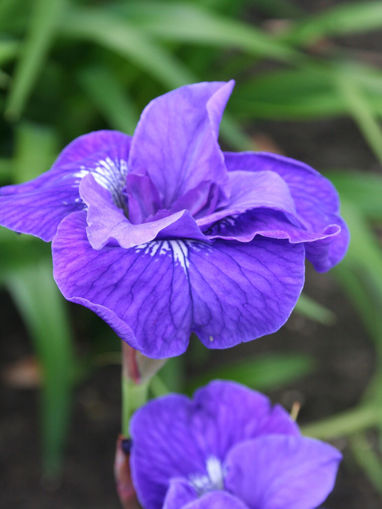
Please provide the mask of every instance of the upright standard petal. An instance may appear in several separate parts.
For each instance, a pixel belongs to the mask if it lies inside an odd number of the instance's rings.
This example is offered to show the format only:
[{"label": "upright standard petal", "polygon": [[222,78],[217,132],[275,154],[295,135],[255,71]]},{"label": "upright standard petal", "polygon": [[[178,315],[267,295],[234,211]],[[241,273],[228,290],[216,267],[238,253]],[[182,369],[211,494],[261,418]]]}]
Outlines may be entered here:
[{"label": "upright standard petal", "polygon": [[333,488],[339,464],[342,456],[334,447],[313,439],[294,436],[270,435],[241,443],[232,449],[229,454],[225,466],[227,472],[225,482],[226,489],[245,502],[250,508],[269,509],[311,509],[320,505],[326,498]]},{"label": "upright standard petal", "polygon": [[149,176],[160,196],[161,208],[170,209],[174,202],[204,181],[215,183],[224,188],[228,178],[223,155],[218,144],[218,128],[224,108],[234,85],[233,81],[226,83],[219,82],[201,83],[182,87],[155,99],[145,108],[134,134],[129,160],[129,167],[132,174]]},{"label": "upright standard petal", "polygon": [[228,216],[237,215],[253,209],[262,208],[280,211],[295,216],[296,212],[294,202],[287,185],[279,175],[273,172],[267,171],[254,173],[237,171],[229,174],[230,194],[226,203],[221,207],[218,206],[216,211],[197,220],[198,225],[202,227],[208,226]]},{"label": "upright standard petal", "polygon": [[214,381],[195,392],[193,399],[194,408],[199,409],[201,417],[193,421],[194,430],[199,434],[198,447],[203,449],[207,456],[215,456],[223,462],[228,451],[239,442],[266,434],[272,433],[298,435],[299,431],[297,426],[286,411],[277,405],[273,406],[268,398],[260,393],[234,382],[224,381]]},{"label": "upright standard petal", "polygon": [[189,340],[192,314],[189,289],[186,274],[186,258],[182,241],[157,241],[127,249],[111,245],[98,250],[92,249],[86,234],[86,212],[82,211],[72,214],[63,220],[53,241],[52,249],[55,280],[66,299],[83,305],[94,311],[112,327],[118,335],[136,349],[151,357],[169,357],[179,355],[186,350]]},{"label": "upright standard petal", "polygon": [[82,177],[90,172],[105,187],[112,189],[122,181],[122,189],[127,172],[127,159],[130,146],[130,137],[115,131],[99,131],[82,136],[73,141],[61,154],[50,170],[34,180],[23,184],[8,186],[0,188],[0,225],[7,227],[20,233],[32,234],[46,241],[52,240],[62,219],[71,213],[80,210],[85,206],[79,195],[79,187]]},{"label": "upright standard petal", "polygon": [[[324,271],[328,270],[342,259],[345,254],[349,240],[349,234],[345,224],[339,216],[339,201],[337,192],[331,182],[309,166],[289,158],[273,154],[263,153],[251,153],[225,153],[225,160],[229,171],[248,171],[252,172],[271,171],[280,175],[287,184],[295,204],[297,213],[301,219],[306,230],[313,233],[323,233],[328,230],[330,239],[326,242],[318,241],[307,250],[307,257],[318,271]],[[319,255],[315,256],[315,248],[319,249]],[[337,232],[334,236],[332,233],[336,227]]]}]

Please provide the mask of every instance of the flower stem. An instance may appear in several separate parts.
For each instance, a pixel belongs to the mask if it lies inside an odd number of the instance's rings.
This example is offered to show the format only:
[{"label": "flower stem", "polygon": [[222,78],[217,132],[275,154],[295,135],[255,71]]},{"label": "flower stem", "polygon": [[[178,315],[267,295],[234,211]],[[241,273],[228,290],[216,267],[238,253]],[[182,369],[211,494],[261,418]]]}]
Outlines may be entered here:
[{"label": "flower stem", "polygon": [[122,436],[129,437],[129,425],[132,414],[139,408],[144,405],[147,399],[149,383],[150,379],[142,379],[139,372],[136,356],[136,351],[126,344],[124,343],[122,347]]},{"label": "flower stem", "polygon": [[358,432],[375,426],[380,422],[382,410],[376,406],[372,406],[368,404],[342,413],[306,426],[302,427],[303,434],[321,439],[325,439],[336,438],[354,434]]}]

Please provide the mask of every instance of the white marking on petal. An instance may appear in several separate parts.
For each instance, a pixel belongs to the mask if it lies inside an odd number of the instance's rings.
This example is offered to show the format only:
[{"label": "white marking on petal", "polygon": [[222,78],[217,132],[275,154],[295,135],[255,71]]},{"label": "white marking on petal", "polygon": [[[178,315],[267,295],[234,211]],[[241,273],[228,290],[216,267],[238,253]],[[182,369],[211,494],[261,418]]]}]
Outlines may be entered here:
[{"label": "white marking on petal", "polygon": [[165,240],[161,241],[157,240],[139,245],[135,247],[135,250],[144,254],[148,254],[151,256],[159,255],[160,256],[171,254],[173,257],[175,264],[180,264],[180,265],[186,273],[189,267],[188,250],[187,241],[177,240]]},{"label": "white marking on petal", "polygon": [[223,469],[220,460],[214,456],[210,456],[207,460],[206,466],[208,475],[210,479],[213,486],[217,489],[223,489]]},{"label": "white marking on petal", "polygon": [[124,201],[122,193],[126,183],[126,179],[128,171],[127,162],[121,159],[117,161],[113,161],[109,156],[104,159],[102,159],[97,162],[95,167],[87,167],[83,165],[80,166],[80,170],[73,175],[79,179],[74,185],[78,185],[81,179],[88,174],[92,174],[97,183],[107,190],[112,194],[113,200],[117,206],[124,209]]},{"label": "white marking on petal", "polygon": [[214,456],[209,456],[206,462],[206,467],[207,475],[203,474],[192,474],[189,478],[191,484],[197,492],[199,496],[211,491],[220,490],[224,490],[224,471],[221,463],[219,459]]}]

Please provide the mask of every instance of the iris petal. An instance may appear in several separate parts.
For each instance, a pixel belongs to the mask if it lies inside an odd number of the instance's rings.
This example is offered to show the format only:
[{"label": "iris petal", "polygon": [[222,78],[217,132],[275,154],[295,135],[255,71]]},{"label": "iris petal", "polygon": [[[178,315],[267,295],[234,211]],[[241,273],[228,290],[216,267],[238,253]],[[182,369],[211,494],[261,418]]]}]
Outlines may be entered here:
[{"label": "iris petal", "polygon": [[[256,235],[260,235],[276,239],[285,239],[292,243],[309,242],[328,238],[339,234],[341,227],[337,224],[333,223],[326,226],[324,230],[320,232],[314,232],[307,230],[300,225],[291,222],[288,218],[286,214],[277,211],[260,208],[246,213],[228,217],[215,223],[204,232],[210,238],[221,238],[227,240],[236,240],[242,242],[250,242]],[[338,222],[338,218],[334,219]]]},{"label": "iris petal", "polygon": [[304,281],[304,245],[293,245],[285,241],[261,238],[257,238],[246,244],[237,242],[217,240],[210,245],[195,243],[189,247],[189,280],[192,291],[193,315],[193,330],[208,348],[227,348],[242,342],[249,341],[277,330],[285,323],[299,297]]},{"label": "iris petal", "polygon": [[[187,397],[178,395],[170,395],[151,402],[136,412],[131,421],[130,430],[133,441],[133,446],[131,454],[131,464],[134,484],[141,504],[147,509],[161,509],[169,486],[170,479],[182,477],[185,481],[194,473],[200,472],[205,474],[205,457],[204,452],[197,444],[194,439],[195,434],[192,425],[195,407]],[[178,483],[173,488],[177,493],[181,492],[184,498],[184,488]],[[187,490],[189,495],[191,490]]]},{"label": "iris petal", "polygon": [[173,202],[204,181],[218,183],[223,189],[228,179],[223,155],[217,141],[219,125],[224,108],[233,87],[233,81],[226,83],[219,82],[201,83],[182,87],[153,100],[144,110],[135,132],[129,158],[129,167],[132,174],[149,176],[161,198],[161,208],[170,209]]},{"label": "iris petal", "polygon": [[181,508],[183,509],[249,509],[247,505],[243,502],[234,496],[226,492],[221,491],[217,491],[208,493],[199,499],[189,503]]},{"label": "iris petal", "polygon": [[168,357],[182,354],[188,346],[192,314],[186,272],[187,259],[182,242],[158,241],[128,249],[124,249],[117,246],[106,246],[98,251],[91,247],[86,234],[86,211],[72,214],[63,220],[53,243],[53,259],[55,279],[61,291],[68,300],[84,305],[98,314],[116,331],[118,335],[132,346],[151,357]]},{"label": "iris petal", "polygon": [[306,242],[313,242],[307,248],[307,257],[318,271],[324,271],[328,270],[341,260],[345,254],[349,243],[349,233],[345,224],[339,215],[339,201],[337,192],[331,182],[307,165],[289,158],[273,154],[243,152],[245,153],[225,153],[225,160],[229,171],[249,171],[254,172],[271,171],[277,173],[287,184],[294,202],[298,215],[302,220],[306,231],[313,234],[317,234],[318,238],[307,239]]},{"label": "iris petal", "polygon": [[188,211],[184,210],[171,214],[159,219],[140,224],[132,224],[127,218],[124,211],[116,206],[112,198],[112,194],[97,183],[91,174],[82,179],[80,186],[80,193],[82,200],[88,205],[87,216],[87,226],[86,230],[88,239],[92,247],[98,250],[113,242],[126,249],[146,243],[156,238],[160,232],[164,236],[175,236],[207,240]]},{"label": "iris petal", "polygon": [[159,240],[126,249],[111,245],[98,250],[92,249],[86,234],[86,211],[69,215],[62,223],[53,242],[53,257],[56,282],[67,299],[84,305],[96,312],[112,326],[120,336],[132,346],[150,357],[168,357],[184,353],[192,331],[210,348],[225,348],[275,331],[286,321],[300,294],[304,278],[304,249],[302,245],[292,245],[284,241],[257,239],[247,244],[218,241],[209,244],[195,240]]},{"label": "iris petal", "polygon": [[268,433],[292,436],[299,436],[298,428],[285,411],[277,405],[273,407],[267,397],[233,382],[221,381],[214,381],[196,392],[192,400],[180,395],[170,395],[151,401],[134,414],[130,429],[133,440],[131,463],[134,481],[141,503],[147,509],[161,508],[166,495],[165,509],[177,509],[187,502],[191,502],[198,495],[203,497],[204,493],[197,493],[193,486],[198,478],[210,477],[212,490],[214,485],[212,471],[208,466],[212,458],[223,465],[230,450],[238,444],[250,438],[266,436]]},{"label": "iris petal", "polygon": [[226,481],[226,489],[233,493],[246,503],[249,507],[265,509],[309,509],[319,506],[325,499],[333,488],[341,455],[336,449],[329,445],[313,439],[293,436],[269,435],[241,443],[233,448],[228,455],[226,465],[227,470]]},{"label": "iris petal", "polygon": [[100,181],[111,180],[111,185],[122,180],[127,171],[126,163],[130,145],[131,137],[115,131],[98,131],[80,137],[73,141],[61,154],[50,170],[34,180],[20,185],[7,186],[0,189],[0,224],[21,233],[32,234],[46,241],[52,240],[62,219],[72,212],[84,209],[84,204],[79,195],[79,185],[83,176],[90,172],[94,174]]},{"label": "iris petal", "polygon": [[163,506],[158,504],[158,509],[181,509],[189,503],[194,501],[198,497],[197,494],[189,482],[184,479],[180,478],[178,479],[174,479],[170,481],[170,486],[166,494]]},{"label": "iris petal", "polygon": [[214,381],[195,392],[193,400],[195,409],[201,409],[205,416],[204,420],[194,421],[195,430],[198,430],[201,438],[200,442],[207,455],[215,456],[223,462],[229,450],[241,441],[271,433],[294,435],[299,435],[298,427],[292,420],[287,412],[278,405],[273,406],[268,398],[262,394],[234,382],[222,381]]},{"label": "iris petal", "polygon": [[197,220],[199,226],[204,226],[209,225],[228,216],[239,214],[255,208],[268,208],[274,210],[278,210],[292,215],[296,215],[295,205],[287,185],[283,179],[276,173],[269,171],[261,171],[254,173],[242,171],[231,172],[229,178],[230,188],[231,192],[227,202],[223,207],[217,209],[216,211]]}]

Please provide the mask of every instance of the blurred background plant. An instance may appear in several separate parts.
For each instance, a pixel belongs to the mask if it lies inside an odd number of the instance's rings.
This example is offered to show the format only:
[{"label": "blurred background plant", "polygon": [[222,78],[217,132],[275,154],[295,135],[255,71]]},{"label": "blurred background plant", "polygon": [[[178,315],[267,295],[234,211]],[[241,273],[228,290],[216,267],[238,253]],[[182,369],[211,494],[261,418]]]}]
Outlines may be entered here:
[{"label": "blurred background plant", "polygon": [[[368,433],[371,428],[382,436],[382,254],[378,230],[382,225],[382,176],[377,165],[382,163],[382,53],[345,45],[340,37],[382,29],[382,2],[338,2],[271,0],[118,1],[54,0],[1,0],[0,5],[0,185],[26,181],[47,170],[62,147],[78,135],[101,128],[117,129],[132,134],[142,108],[155,96],[189,82],[236,78],[237,84],[223,122],[221,136],[223,145],[232,150],[280,150],[275,139],[258,134],[263,123],[302,122],[301,129],[308,122],[347,117],[354,121],[374,158],[373,172],[360,167],[338,167],[335,158],[321,170],[334,182],[341,196],[343,214],[350,227],[352,239],[348,257],[332,272],[362,321],[376,352],[375,372],[360,403],[343,414],[310,425],[306,431],[324,439],[347,437],[353,456],[382,497],[382,466],[378,441]],[[7,298],[11,296],[27,328],[37,360],[36,377],[41,380],[42,472],[51,481],[60,475],[69,422],[73,388],[101,365],[119,362],[119,343],[88,311],[78,311],[64,303],[52,280],[49,247],[34,239],[0,230],[0,282]],[[231,378],[263,391],[281,388],[319,368],[310,353],[274,351],[231,362],[211,362],[212,353],[194,343],[186,356],[171,360],[152,383],[152,394],[159,395],[169,390],[189,392],[211,378]],[[328,327],[334,323],[336,311],[304,295],[298,304],[297,312]],[[315,151],[326,151],[324,142]],[[83,337],[90,339],[83,349]],[[3,345],[8,337],[2,334]]]}]

